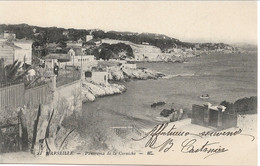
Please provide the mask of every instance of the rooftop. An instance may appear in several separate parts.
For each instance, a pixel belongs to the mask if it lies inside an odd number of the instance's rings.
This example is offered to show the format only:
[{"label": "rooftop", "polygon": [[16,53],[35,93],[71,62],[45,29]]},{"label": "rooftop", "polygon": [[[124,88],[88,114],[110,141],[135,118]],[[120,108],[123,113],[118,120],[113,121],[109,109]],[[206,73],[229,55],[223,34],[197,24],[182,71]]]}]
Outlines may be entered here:
[{"label": "rooftop", "polygon": [[61,62],[66,62],[70,61],[71,57],[67,54],[62,54],[54,53],[53,54],[49,54],[43,58],[46,59],[56,59],[60,61]]}]

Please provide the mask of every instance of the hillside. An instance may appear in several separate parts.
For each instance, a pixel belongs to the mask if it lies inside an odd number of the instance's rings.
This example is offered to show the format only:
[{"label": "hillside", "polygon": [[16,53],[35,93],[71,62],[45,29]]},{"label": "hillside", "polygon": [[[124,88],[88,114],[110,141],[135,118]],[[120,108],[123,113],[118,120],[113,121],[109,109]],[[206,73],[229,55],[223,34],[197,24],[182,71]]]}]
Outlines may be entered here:
[{"label": "hillside", "polygon": [[[192,56],[196,56],[199,52],[220,51],[227,50],[232,52],[236,50],[235,48],[223,43],[193,43],[183,42],[179,40],[162,34],[146,33],[121,32],[115,31],[110,31],[106,32],[99,29],[69,29],[54,27],[45,27],[33,26],[26,24],[18,24],[12,25],[0,24],[0,35],[4,33],[5,30],[15,34],[17,39],[29,39],[34,41],[32,51],[34,56],[41,57],[45,56],[49,53],[57,52],[66,53],[68,50],[67,44],[75,42],[80,46],[85,46],[92,45],[89,51],[90,53],[95,55],[97,59],[101,58],[103,59],[133,57],[137,60],[143,59],[161,61],[176,61],[176,57],[180,57],[184,58]],[[86,42],[86,36],[91,34],[93,37],[92,42]],[[105,44],[96,44],[97,41],[103,41]],[[182,61],[185,59],[177,59],[177,61]],[[116,43],[108,43],[112,41],[116,41]],[[57,50],[57,47],[62,49]]]},{"label": "hillside", "polygon": [[[105,31],[97,29],[92,30],[80,29],[75,29],[71,28],[69,29],[54,27],[45,27],[33,26],[26,24],[12,24],[8,25],[4,24],[0,24],[0,33],[2,33],[6,30],[10,31],[16,34],[17,39],[27,38],[30,39],[35,39],[39,34],[43,38],[42,41],[48,43],[64,41],[76,41],[80,39],[86,42],[86,35],[90,35],[91,30],[94,38],[104,39],[106,38],[120,40],[130,41],[137,44],[148,43],[151,45],[158,47],[163,51],[167,50],[167,49],[175,47],[192,48],[199,43],[191,43],[183,42],[179,40],[162,34],[146,33],[121,32],[113,31],[103,32]],[[63,31],[68,31],[68,35],[64,35]],[[214,45],[218,43],[213,43]],[[35,33],[34,31],[35,28]]]}]

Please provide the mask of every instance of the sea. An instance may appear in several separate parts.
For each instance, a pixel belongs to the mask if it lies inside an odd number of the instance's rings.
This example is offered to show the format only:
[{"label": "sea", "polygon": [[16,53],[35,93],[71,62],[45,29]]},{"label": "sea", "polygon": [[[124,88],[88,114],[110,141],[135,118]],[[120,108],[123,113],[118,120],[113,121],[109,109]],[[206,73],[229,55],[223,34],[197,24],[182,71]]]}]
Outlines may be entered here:
[{"label": "sea", "polygon": [[[189,58],[187,62],[183,63],[164,63],[160,62],[154,63],[138,63],[137,66],[151,69],[166,74],[166,77],[155,80],[132,80],[128,82],[119,82],[127,87],[127,91],[123,94],[98,98],[93,102],[83,104],[82,126],[91,127],[88,121],[97,121],[91,125],[99,124],[102,127],[125,127],[135,125],[141,128],[148,128],[168,120],[161,117],[160,112],[164,109],[168,109],[173,108],[177,110],[182,109],[190,114],[193,104],[204,104],[208,102],[214,105],[216,105],[225,100],[229,102],[234,102],[238,99],[246,97],[257,96],[257,53],[246,53],[224,54],[216,54],[205,55],[198,57]],[[155,108],[151,108],[151,104],[161,101],[167,103],[163,106],[159,106]],[[201,99],[199,96],[209,94],[209,99]]]}]

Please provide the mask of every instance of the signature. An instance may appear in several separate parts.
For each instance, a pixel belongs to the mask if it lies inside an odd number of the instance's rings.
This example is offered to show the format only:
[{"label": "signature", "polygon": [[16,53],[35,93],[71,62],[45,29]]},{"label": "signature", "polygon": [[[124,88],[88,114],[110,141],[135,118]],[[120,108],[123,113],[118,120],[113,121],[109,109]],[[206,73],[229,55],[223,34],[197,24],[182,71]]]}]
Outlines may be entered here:
[{"label": "signature", "polygon": [[[157,125],[143,136],[140,138],[132,138],[132,140],[137,141],[145,140],[147,139],[149,140],[145,143],[145,147],[148,147],[152,149],[156,149],[160,152],[168,152],[169,150],[174,151],[173,147],[177,146],[174,141],[173,137],[178,137],[197,136],[201,138],[206,137],[217,137],[221,136],[224,137],[228,137],[242,135],[251,137],[252,138],[251,142],[255,140],[255,136],[247,134],[242,134],[242,129],[239,128],[235,131],[206,131],[196,134],[186,131],[178,131],[175,125],[173,124],[170,129],[169,123],[165,123]],[[203,158],[205,159],[213,155],[226,152],[230,150],[229,149],[220,145],[220,142],[213,142],[207,141],[201,145],[202,144],[198,144],[198,140],[194,138],[188,138],[182,142],[178,147],[180,147],[180,151],[183,153],[201,153],[208,154]],[[169,137],[163,143],[159,143],[159,137]]]},{"label": "signature", "polygon": [[195,147],[195,143],[198,141],[195,139],[186,139],[181,145],[182,147],[181,152],[184,153],[201,153],[199,152],[210,154],[203,158],[205,159],[210,156],[220,153],[222,153],[228,151],[228,149],[224,147],[219,146],[217,147],[211,147],[214,145],[219,145],[219,142],[211,142],[207,141],[205,144],[200,147]]},{"label": "signature", "polygon": [[190,134],[189,132],[183,131],[176,131],[177,128],[176,128],[174,124],[171,129],[169,131],[165,131],[168,125],[168,123],[162,123],[164,124],[157,125],[150,131],[144,136],[139,139],[136,139],[132,138],[132,140],[136,141],[140,141],[150,136],[150,138],[145,145],[145,147],[149,147],[152,149],[159,149],[159,152],[162,151],[166,152],[170,150],[173,146],[174,145],[173,140],[172,138],[167,139],[165,142],[159,145],[155,145],[160,135],[161,136],[186,136]]}]

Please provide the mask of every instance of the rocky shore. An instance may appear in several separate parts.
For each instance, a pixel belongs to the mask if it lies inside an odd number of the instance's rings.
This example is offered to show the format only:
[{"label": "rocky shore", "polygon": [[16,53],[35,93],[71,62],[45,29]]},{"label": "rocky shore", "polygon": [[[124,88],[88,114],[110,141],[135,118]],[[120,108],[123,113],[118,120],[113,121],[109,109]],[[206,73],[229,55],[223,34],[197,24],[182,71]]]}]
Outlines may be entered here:
[{"label": "rocky shore", "polygon": [[165,74],[154,71],[149,69],[141,68],[133,69],[135,68],[123,68],[119,66],[108,67],[109,77],[107,78],[111,81],[126,81],[132,79],[142,80],[153,79],[157,79],[161,77],[165,76]]},{"label": "rocky shore", "polygon": [[96,97],[108,96],[110,95],[121,94],[126,91],[126,87],[123,85],[115,84],[111,84],[104,86],[106,85],[100,85],[84,81],[82,83],[82,97],[83,97],[82,101],[85,102],[89,101],[93,101],[97,98]]}]

